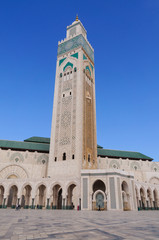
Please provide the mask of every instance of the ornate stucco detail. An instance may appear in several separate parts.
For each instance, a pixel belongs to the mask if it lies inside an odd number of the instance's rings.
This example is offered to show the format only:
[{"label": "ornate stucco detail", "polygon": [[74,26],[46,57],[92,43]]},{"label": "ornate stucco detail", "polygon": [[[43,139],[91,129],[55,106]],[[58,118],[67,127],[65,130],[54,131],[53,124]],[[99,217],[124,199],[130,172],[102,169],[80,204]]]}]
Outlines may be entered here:
[{"label": "ornate stucco detail", "polygon": [[118,161],[116,160],[112,160],[109,165],[109,168],[113,168],[120,169],[120,165]]},{"label": "ornate stucco detail", "polygon": [[130,167],[131,169],[137,171],[135,170],[140,170],[141,169],[140,164],[136,161],[135,161],[131,163]]},{"label": "ornate stucco detail", "polygon": [[23,162],[24,160],[24,159],[23,155],[19,152],[14,152],[16,153],[11,154],[10,159],[10,161],[19,162]]},{"label": "ornate stucco detail", "polygon": [[151,168],[151,170],[156,172],[159,171],[159,167],[156,163],[152,163]]},{"label": "ornate stucco detail", "polygon": [[44,155],[39,156],[37,159],[37,163],[40,164],[46,164],[48,161],[48,155],[42,154]]},{"label": "ornate stucco detail", "polygon": [[28,178],[28,175],[26,171],[21,166],[15,165],[11,165],[9,166],[8,166],[4,168],[0,171],[0,179],[2,178],[6,179],[10,177],[11,176],[16,176],[18,178],[24,179]]}]

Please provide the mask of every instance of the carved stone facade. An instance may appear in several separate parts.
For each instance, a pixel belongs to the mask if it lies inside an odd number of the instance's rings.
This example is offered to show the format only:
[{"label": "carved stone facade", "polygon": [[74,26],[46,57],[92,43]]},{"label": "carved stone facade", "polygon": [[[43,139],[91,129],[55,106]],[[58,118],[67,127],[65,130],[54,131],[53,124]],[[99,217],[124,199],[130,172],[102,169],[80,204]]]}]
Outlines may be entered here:
[{"label": "carved stone facade", "polygon": [[53,112],[51,138],[32,137],[21,142],[0,140],[0,208],[14,207],[18,204],[25,208],[70,209],[95,210],[138,210],[154,209],[159,210],[159,162],[152,162],[153,159],[138,152],[130,152],[104,149],[100,146],[97,147],[96,136],[96,117],[95,94],[94,51],[87,39],[87,34],[81,22],[77,20],[67,27],[66,39],[58,43],[58,51],[56,73]]}]

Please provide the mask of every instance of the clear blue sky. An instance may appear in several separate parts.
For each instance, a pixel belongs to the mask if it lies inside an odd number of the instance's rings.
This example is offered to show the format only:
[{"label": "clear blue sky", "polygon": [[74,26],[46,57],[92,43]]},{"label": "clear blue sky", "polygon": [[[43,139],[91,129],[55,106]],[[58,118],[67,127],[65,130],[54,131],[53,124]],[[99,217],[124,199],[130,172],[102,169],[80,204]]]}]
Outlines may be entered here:
[{"label": "clear blue sky", "polygon": [[129,0],[77,1],[29,0],[0,0],[0,139],[17,140],[23,140],[32,136],[50,137],[56,61],[57,53],[57,45],[58,41],[65,38],[66,31],[66,27],[74,21],[77,13],[88,34],[88,39],[94,48],[95,52],[96,90],[97,132],[97,140],[99,144],[108,149],[113,149],[137,151],[141,152],[153,158],[157,161],[159,160],[159,0],[139,0],[127,1]]}]

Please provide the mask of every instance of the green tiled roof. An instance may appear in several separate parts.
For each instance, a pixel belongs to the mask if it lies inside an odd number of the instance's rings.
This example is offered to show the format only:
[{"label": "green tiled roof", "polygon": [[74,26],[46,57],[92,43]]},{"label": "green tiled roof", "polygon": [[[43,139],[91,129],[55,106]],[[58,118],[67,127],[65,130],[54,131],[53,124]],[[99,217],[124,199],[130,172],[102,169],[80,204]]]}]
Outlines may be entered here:
[{"label": "green tiled roof", "polygon": [[[49,153],[50,139],[50,138],[37,137],[35,136],[30,138],[23,140],[25,141],[14,141],[4,140],[0,140],[0,148],[9,149],[13,149],[18,150],[25,151],[25,150],[42,152]],[[145,155],[138,152],[125,151],[115,150],[103,149],[103,147],[99,145],[97,145],[97,155],[103,157],[122,158],[136,159],[139,160],[139,159],[152,161],[153,159]]]},{"label": "green tiled roof", "polygon": [[27,139],[24,140],[24,142],[31,142],[42,143],[46,143],[50,144],[50,138],[47,138],[34,136],[32,137],[31,137]]},{"label": "green tiled roof", "polygon": [[48,153],[49,152],[49,148],[50,144],[44,143],[27,142],[15,141],[4,140],[0,140],[0,148],[10,149],[23,150],[23,151],[28,150],[33,151],[44,152]]},{"label": "green tiled roof", "polygon": [[99,148],[103,149],[103,147],[99,145],[97,145],[97,148]]},{"label": "green tiled roof", "polygon": [[97,155],[102,157],[123,158],[135,159],[150,160],[150,161],[153,160],[153,159],[139,152],[124,151],[118,150],[111,150],[107,149],[97,148]]}]

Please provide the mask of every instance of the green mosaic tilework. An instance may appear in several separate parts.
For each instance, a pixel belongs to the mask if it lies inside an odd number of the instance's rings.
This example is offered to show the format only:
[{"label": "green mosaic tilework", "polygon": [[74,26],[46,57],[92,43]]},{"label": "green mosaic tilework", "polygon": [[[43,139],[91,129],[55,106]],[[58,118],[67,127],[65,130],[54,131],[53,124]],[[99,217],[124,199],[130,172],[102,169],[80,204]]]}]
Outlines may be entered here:
[{"label": "green mosaic tilework", "polygon": [[83,60],[86,60],[87,58],[83,53]]},{"label": "green mosaic tilework", "polygon": [[62,63],[66,58],[66,57],[60,60],[59,61],[59,67]]},{"label": "green mosaic tilework", "polygon": [[70,55],[73,57],[78,59],[78,51],[77,53]]},{"label": "green mosaic tilework", "polygon": [[59,44],[58,49],[58,55],[60,55],[72,50],[80,46],[82,46],[92,61],[94,62],[94,52],[90,47],[86,40],[85,39],[82,34],[79,35],[63,43]]},{"label": "green mosaic tilework", "polygon": [[93,66],[90,62],[90,65],[92,69],[93,72]]}]

